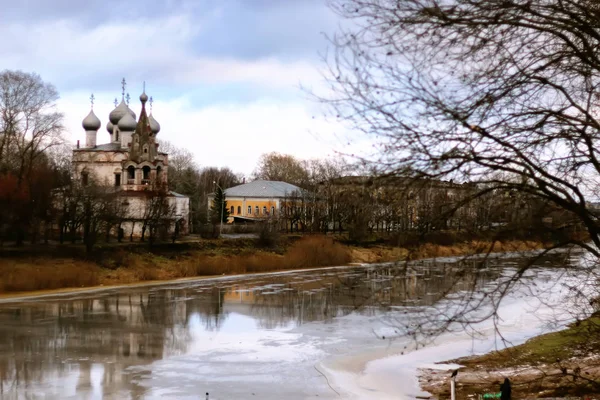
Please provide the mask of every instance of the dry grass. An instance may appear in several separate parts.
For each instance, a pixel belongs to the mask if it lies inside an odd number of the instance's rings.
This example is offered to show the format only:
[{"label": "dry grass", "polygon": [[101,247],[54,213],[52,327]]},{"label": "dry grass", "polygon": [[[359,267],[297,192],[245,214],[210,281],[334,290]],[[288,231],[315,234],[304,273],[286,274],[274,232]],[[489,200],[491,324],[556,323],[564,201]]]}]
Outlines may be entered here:
[{"label": "dry grass", "polygon": [[100,269],[97,265],[85,262],[77,261],[70,259],[41,259],[34,258],[25,260],[0,260],[0,292],[9,292],[43,290],[63,288],[81,287],[94,286],[99,284],[98,273]]},{"label": "dry grass", "polygon": [[[186,255],[171,259],[149,253],[130,253],[118,249],[109,260],[105,260],[102,265],[72,259],[36,258],[15,260],[11,259],[0,260],[0,292],[28,291],[105,285],[124,284],[156,280],[166,280],[187,277],[255,273],[317,267],[345,265],[351,262],[379,262],[438,257],[470,255],[489,251],[493,243],[482,241],[472,241],[449,246],[426,244],[409,249],[380,246],[369,248],[349,248],[325,236],[307,236],[299,239],[282,255],[272,252],[248,248],[211,247],[187,252]],[[544,246],[539,242],[508,241],[494,243],[491,251],[498,252],[529,250]]]},{"label": "dry grass", "polygon": [[294,243],[284,255],[261,251],[248,252],[230,256],[213,256],[202,254],[180,261],[176,267],[182,276],[200,276],[230,274],[254,273],[303,268],[342,265],[351,262],[351,256],[348,248],[328,238],[321,236],[309,236],[301,239]]},{"label": "dry grass", "polygon": [[391,262],[422,259],[427,258],[465,256],[490,252],[503,252],[526,251],[547,247],[544,243],[533,241],[524,241],[514,240],[512,241],[495,242],[487,241],[471,241],[459,243],[449,246],[439,245],[428,243],[409,248],[405,248],[381,246],[375,246],[368,248],[352,247],[352,262],[372,263],[381,262]]},{"label": "dry grass", "polygon": [[526,241],[515,240],[511,241],[496,242],[484,241],[471,241],[457,244],[450,246],[446,246],[431,244],[425,244],[417,247],[408,252],[408,257],[411,260],[438,257],[446,257],[465,256],[490,252],[503,252],[526,251],[537,249],[544,247],[543,243],[531,241]]}]

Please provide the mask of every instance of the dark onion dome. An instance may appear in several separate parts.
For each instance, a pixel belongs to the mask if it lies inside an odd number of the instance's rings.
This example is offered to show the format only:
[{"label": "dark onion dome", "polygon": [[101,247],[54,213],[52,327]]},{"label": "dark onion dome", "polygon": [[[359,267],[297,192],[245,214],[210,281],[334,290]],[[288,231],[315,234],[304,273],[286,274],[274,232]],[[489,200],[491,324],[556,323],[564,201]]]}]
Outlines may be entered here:
[{"label": "dark onion dome", "polygon": [[101,122],[92,110],[91,110],[87,116],[86,116],[82,122],[82,124],[83,128],[87,131],[97,131],[101,126]]},{"label": "dark onion dome", "polygon": [[119,104],[109,115],[110,122],[114,124],[118,124],[118,123],[123,117],[126,113],[128,113],[132,116],[134,120],[136,119],[136,115],[128,106],[123,99]]},{"label": "dark onion dome", "polygon": [[152,115],[151,113],[149,116],[149,122],[151,130],[154,135],[158,134],[160,130],[160,124],[156,121]]},{"label": "dark onion dome", "polygon": [[148,97],[145,92],[145,90],[140,96],[140,98],[139,96],[141,102],[144,103],[148,101]]},{"label": "dark onion dome", "polygon": [[131,114],[126,112],[124,116],[119,120],[118,124],[118,128],[122,131],[127,132],[131,132],[135,130],[136,128],[137,123],[135,119],[131,116]]}]

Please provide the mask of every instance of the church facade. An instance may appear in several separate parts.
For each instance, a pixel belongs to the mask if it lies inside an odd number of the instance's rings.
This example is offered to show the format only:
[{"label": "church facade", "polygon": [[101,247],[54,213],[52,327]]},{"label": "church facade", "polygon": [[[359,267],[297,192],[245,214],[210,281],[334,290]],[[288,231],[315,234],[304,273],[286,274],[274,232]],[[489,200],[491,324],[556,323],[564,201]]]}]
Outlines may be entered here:
[{"label": "church facade", "polygon": [[107,189],[114,193],[120,207],[123,221],[121,228],[125,236],[139,236],[146,228],[149,217],[156,218],[156,210],[149,209],[156,206],[158,196],[164,205],[160,211],[163,215],[158,218],[167,219],[171,229],[177,229],[179,234],[189,233],[189,223],[190,209],[189,198],[168,190],[168,154],[160,152],[157,136],[161,128],[151,113],[147,115],[146,106],[148,99],[145,90],[140,96],[141,107],[139,119],[125,101],[124,90],[121,102],[110,112],[106,128],[110,136],[110,143],[97,144],[97,134],[102,124],[92,109],[82,122],[86,135],[85,146],[77,145],[72,157],[73,179],[78,179],[83,186],[94,184]]}]

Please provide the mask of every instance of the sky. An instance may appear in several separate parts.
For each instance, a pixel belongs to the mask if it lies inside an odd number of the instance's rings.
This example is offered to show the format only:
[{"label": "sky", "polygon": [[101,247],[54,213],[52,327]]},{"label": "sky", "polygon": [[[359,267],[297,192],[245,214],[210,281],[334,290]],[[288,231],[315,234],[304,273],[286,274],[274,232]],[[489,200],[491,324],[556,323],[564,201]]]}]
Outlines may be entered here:
[{"label": "sky", "polygon": [[65,114],[66,136],[71,141],[85,143],[85,134],[80,123],[90,110],[90,94],[95,96],[94,111],[103,123],[97,138],[98,144],[108,142],[109,136],[105,128],[115,98],[121,99],[121,79],[125,77],[131,100],[130,106],[138,116],[141,108],[139,99],[145,81],[147,94],[153,97],[153,115],[162,126],[158,138],[190,150],[200,166],[230,167],[234,172],[250,175],[261,154],[274,151],[305,159],[332,157],[346,151],[348,130],[323,116],[323,106],[311,98],[303,87],[318,91],[326,86],[321,73],[325,67],[322,57],[328,46],[326,35],[333,35],[342,22],[326,5],[325,0],[82,0],[0,0],[0,36],[11,40],[0,40],[0,69],[17,69],[40,74],[43,80],[55,85],[61,96],[57,107]]}]

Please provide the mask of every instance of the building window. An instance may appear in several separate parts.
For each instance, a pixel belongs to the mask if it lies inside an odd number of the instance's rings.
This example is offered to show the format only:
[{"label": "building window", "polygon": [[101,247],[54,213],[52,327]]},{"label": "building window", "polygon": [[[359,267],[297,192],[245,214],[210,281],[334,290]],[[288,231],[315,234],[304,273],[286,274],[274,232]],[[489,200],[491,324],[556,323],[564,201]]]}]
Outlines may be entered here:
[{"label": "building window", "polygon": [[271,215],[275,215],[275,207],[273,206],[271,206]]},{"label": "building window", "polygon": [[89,182],[89,174],[87,172],[83,172],[82,175],[82,184],[83,186],[87,186]]},{"label": "building window", "polygon": [[156,170],[156,177],[158,182],[161,183],[162,183],[162,169],[159,165]]},{"label": "building window", "polygon": [[121,174],[117,173],[116,175],[115,173],[115,186],[120,186],[121,184]]},{"label": "building window", "polygon": [[250,206],[248,206],[248,215],[251,215],[252,213],[252,207]]},{"label": "building window", "polygon": [[263,206],[262,213],[263,211],[263,215],[267,215],[267,207],[265,206]]},{"label": "building window", "polygon": [[127,168],[127,172],[128,184],[135,184],[135,169],[132,165]]},{"label": "building window", "polygon": [[142,183],[144,184],[148,184],[150,179],[150,174],[151,168],[147,166],[145,166],[142,168],[143,176],[142,180],[143,179]]},{"label": "building window", "polygon": [[148,153],[148,148],[146,147],[144,147],[144,153]]},{"label": "building window", "polygon": [[260,215],[260,211],[259,206],[255,206],[255,213],[257,216]]},{"label": "building window", "polygon": [[234,206],[231,206],[230,209],[230,214],[233,215],[234,213]]},{"label": "building window", "polygon": [[116,141],[119,141],[119,131],[116,131]]},{"label": "building window", "polygon": [[237,209],[237,214],[240,215],[241,215],[241,206],[238,206]]}]

